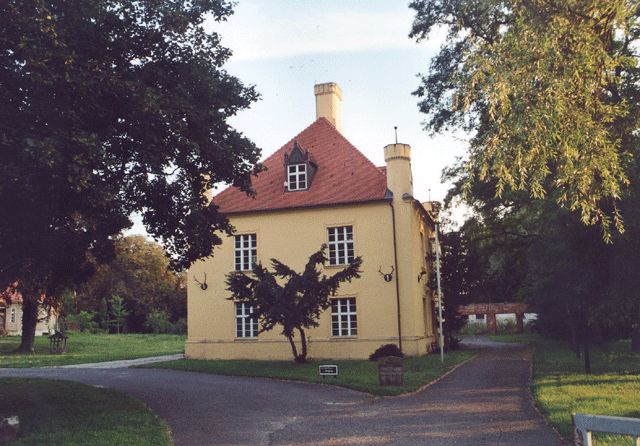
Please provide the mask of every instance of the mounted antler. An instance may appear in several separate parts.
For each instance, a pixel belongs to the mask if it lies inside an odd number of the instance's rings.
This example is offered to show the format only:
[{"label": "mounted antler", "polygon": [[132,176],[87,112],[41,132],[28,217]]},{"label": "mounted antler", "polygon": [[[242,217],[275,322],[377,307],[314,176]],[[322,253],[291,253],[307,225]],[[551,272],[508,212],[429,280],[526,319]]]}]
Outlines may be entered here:
[{"label": "mounted antler", "polygon": [[391,271],[388,273],[383,273],[380,265],[379,270],[379,272],[383,277],[386,282],[390,282],[391,281],[393,277],[394,268],[395,267],[391,266]]},{"label": "mounted antler", "polygon": [[204,274],[204,278],[203,282],[201,282],[194,276],[194,280],[200,287],[203,291],[207,289],[208,287],[207,283],[206,282],[207,279],[206,272]]}]

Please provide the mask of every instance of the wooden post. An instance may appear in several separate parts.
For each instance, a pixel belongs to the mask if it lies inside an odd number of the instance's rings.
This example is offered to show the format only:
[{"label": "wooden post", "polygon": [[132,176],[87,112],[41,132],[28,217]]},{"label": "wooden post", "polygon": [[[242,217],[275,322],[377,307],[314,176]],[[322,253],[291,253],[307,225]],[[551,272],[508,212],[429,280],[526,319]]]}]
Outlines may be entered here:
[{"label": "wooden post", "polygon": [[490,333],[496,333],[497,331],[496,313],[488,313],[486,314],[487,320],[487,328]]},{"label": "wooden post", "polygon": [[523,333],[524,331],[524,314],[522,313],[517,313],[515,314],[516,318],[516,332],[519,333]]}]

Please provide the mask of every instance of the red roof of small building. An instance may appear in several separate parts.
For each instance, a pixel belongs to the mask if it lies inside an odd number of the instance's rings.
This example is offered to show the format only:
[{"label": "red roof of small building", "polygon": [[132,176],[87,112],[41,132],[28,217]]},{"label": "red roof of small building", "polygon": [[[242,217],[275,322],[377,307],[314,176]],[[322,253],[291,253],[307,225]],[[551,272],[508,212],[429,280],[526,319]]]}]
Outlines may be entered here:
[{"label": "red roof of small building", "polygon": [[[252,179],[252,186],[257,195],[253,199],[235,187],[229,187],[213,198],[213,202],[219,207],[220,212],[227,214],[304,207],[384,200],[387,191],[386,170],[377,167],[357,149],[325,118],[319,118],[268,158],[262,162],[267,169]],[[308,151],[318,169],[308,190],[287,192],[284,186],[285,178],[285,166],[284,155],[291,153],[295,141],[303,151]]]}]

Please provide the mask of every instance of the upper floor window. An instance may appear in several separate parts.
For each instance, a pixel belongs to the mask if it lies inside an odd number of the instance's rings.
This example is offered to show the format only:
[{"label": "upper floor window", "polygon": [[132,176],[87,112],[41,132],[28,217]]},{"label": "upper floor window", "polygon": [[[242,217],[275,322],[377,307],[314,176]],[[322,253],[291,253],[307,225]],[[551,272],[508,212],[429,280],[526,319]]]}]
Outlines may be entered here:
[{"label": "upper floor window", "polygon": [[252,270],[254,265],[257,261],[257,241],[256,234],[242,234],[235,236],[234,261],[236,271],[247,271]]},{"label": "upper floor window", "polygon": [[285,178],[284,182],[286,191],[297,191],[306,190],[310,188],[317,170],[317,166],[308,150],[303,150],[295,140],[291,152],[284,154]]},{"label": "upper floor window", "polygon": [[291,191],[302,190],[307,189],[307,173],[306,164],[293,164],[287,166],[288,174],[288,190]]},{"label": "upper floor window", "polygon": [[354,259],[354,253],[353,230],[352,226],[342,226],[329,228],[328,229],[329,265],[345,265],[351,263]]}]

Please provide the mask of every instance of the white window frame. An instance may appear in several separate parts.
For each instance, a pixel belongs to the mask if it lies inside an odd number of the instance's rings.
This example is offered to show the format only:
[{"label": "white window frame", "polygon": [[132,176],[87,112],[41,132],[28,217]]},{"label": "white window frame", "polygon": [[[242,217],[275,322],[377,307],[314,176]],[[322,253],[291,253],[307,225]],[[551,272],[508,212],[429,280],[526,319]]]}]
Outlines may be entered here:
[{"label": "white window frame", "polygon": [[354,250],[353,227],[349,225],[347,226],[329,227],[328,231],[329,265],[347,265],[353,261],[355,257]]},{"label": "white window frame", "polygon": [[289,164],[287,167],[287,180],[288,190],[291,191],[306,190],[308,187],[308,182],[307,167],[306,163],[299,163],[297,164]]},{"label": "white window frame", "polygon": [[350,337],[357,336],[357,320],[356,297],[346,297],[344,298],[335,298],[331,300],[332,335],[335,337]]},{"label": "white window frame", "polygon": [[254,232],[253,234],[243,234],[235,235],[234,240],[234,271],[248,271],[252,270],[254,265],[257,261],[257,236]]},{"label": "white window frame", "polygon": [[16,310],[15,308],[11,308],[10,313],[10,321],[12,324],[16,323]]},{"label": "white window frame", "polygon": [[254,312],[253,306],[243,302],[235,302],[236,334],[236,338],[258,338],[258,319],[253,316]]}]

